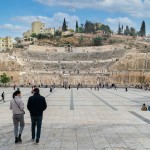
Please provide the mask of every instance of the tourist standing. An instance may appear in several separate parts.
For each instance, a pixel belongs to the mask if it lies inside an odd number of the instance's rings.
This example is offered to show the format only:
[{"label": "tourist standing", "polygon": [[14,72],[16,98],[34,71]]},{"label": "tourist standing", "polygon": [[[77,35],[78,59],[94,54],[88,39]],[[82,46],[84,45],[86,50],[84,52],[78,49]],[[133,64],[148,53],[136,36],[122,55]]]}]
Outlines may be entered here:
[{"label": "tourist standing", "polygon": [[[13,98],[10,102],[10,110],[12,110],[13,116],[14,131],[15,137],[15,143],[22,142],[21,136],[24,128],[24,113],[25,115],[24,108],[24,104],[22,100],[21,99],[21,92],[19,91],[15,91],[13,94]],[[18,125],[19,126],[20,123],[20,129],[19,129]],[[18,134],[19,132],[19,136]]]},{"label": "tourist standing", "polygon": [[[32,141],[34,141],[36,137],[36,139],[36,143],[38,144],[40,139],[41,129],[42,122],[43,116],[43,112],[47,107],[46,101],[44,97],[40,95],[40,92],[38,88],[35,88],[34,91],[34,95],[30,97],[29,97],[27,105],[27,107],[30,112],[32,125],[31,130],[32,128]],[[35,128],[37,125],[37,131],[36,136],[35,138]]]},{"label": "tourist standing", "polygon": [[51,93],[53,89],[51,85],[50,87],[50,91]]}]

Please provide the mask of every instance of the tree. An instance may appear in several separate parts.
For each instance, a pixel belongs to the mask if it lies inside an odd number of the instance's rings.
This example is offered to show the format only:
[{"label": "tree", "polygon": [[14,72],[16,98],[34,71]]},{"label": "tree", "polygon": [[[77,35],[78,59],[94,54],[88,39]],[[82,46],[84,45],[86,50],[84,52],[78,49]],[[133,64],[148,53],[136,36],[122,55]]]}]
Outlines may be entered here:
[{"label": "tree", "polygon": [[85,26],[85,31],[84,29],[85,33],[94,33],[95,29],[94,28],[94,24],[92,22],[88,21],[86,21]]},{"label": "tree", "polygon": [[121,35],[122,31],[121,26],[120,28],[120,24],[119,22],[118,31],[118,35]]},{"label": "tree", "polygon": [[101,46],[102,44],[102,38],[100,37],[97,37],[93,38],[93,45],[96,46]]},{"label": "tree", "polygon": [[127,25],[126,28],[124,31],[124,35],[129,35],[130,33],[129,27]]},{"label": "tree", "polygon": [[79,31],[78,21],[76,21],[76,33],[80,32]]},{"label": "tree", "polygon": [[98,30],[100,30],[100,26],[99,23],[96,23],[94,24],[96,32]]},{"label": "tree", "polygon": [[58,30],[56,30],[55,35],[56,36],[61,36],[62,34],[62,32]]},{"label": "tree", "polygon": [[0,77],[0,82],[6,85],[6,83],[10,82],[10,77],[8,77],[4,72]]},{"label": "tree", "polygon": [[33,33],[32,32],[31,37],[36,38],[37,37],[36,33]]},{"label": "tree", "polygon": [[107,34],[111,34],[112,32],[109,26],[107,25],[103,25],[105,24],[101,25],[101,27],[99,29],[103,31]]},{"label": "tree", "polygon": [[80,26],[78,31],[80,32],[78,33],[84,33],[84,24],[80,24],[82,25]]},{"label": "tree", "polygon": [[48,39],[52,36],[49,32],[49,34],[44,34],[40,33],[36,35],[36,38],[39,39]]},{"label": "tree", "polygon": [[62,27],[62,31],[67,31],[67,27],[65,17],[64,20]]},{"label": "tree", "polygon": [[131,27],[130,30],[130,36],[135,36],[136,35],[136,31],[135,28]]},{"label": "tree", "polygon": [[142,37],[146,35],[146,30],[145,21],[143,21],[140,29],[140,34]]},{"label": "tree", "polygon": [[17,44],[21,43],[21,38],[20,37],[16,37],[14,38],[17,43]]},{"label": "tree", "polygon": [[122,35],[123,33],[123,28],[124,30],[123,24],[121,29]]}]

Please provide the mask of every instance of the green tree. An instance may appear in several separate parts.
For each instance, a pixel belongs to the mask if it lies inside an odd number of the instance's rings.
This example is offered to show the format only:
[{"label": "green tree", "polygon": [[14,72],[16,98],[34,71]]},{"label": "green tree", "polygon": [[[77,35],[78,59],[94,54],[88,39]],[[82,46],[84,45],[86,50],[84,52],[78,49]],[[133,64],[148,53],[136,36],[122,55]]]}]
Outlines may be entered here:
[{"label": "green tree", "polygon": [[65,17],[64,20],[62,27],[62,31],[67,31],[67,27]]},{"label": "green tree", "polygon": [[121,35],[122,34],[122,30],[120,26],[120,22],[119,24],[118,29],[118,35]]},{"label": "green tree", "polygon": [[109,26],[107,25],[103,25],[105,24],[101,25],[101,27],[99,29],[103,31],[107,34],[111,34],[112,32]]},{"label": "green tree", "polygon": [[9,81],[10,83],[10,77],[8,77],[4,72],[0,77],[0,81],[1,83],[6,85]]},{"label": "green tree", "polygon": [[102,38],[100,37],[96,37],[94,38],[93,39],[93,46],[101,46],[102,44]]},{"label": "green tree", "polygon": [[130,30],[130,36],[136,36],[136,32],[135,28],[131,27]]},{"label": "green tree", "polygon": [[143,21],[140,29],[140,34],[142,37],[146,35],[146,30],[145,21]]},{"label": "green tree", "polygon": [[32,32],[31,37],[36,38],[37,37],[36,33],[33,33]]},{"label": "green tree", "polygon": [[76,21],[76,33],[80,32],[79,31],[78,21]]},{"label": "green tree", "polygon": [[85,26],[85,31],[84,29],[85,33],[94,33],[95,29],[94,28],[94,24],[92,22],[88,21],[86,21]]},{"label": "green tree", "polygon": [[84,24],[80,24],[82,25],[79,27],[79,33],[84,33]]},{"label": "green tree", "polygon": [[58,30],[56,30],[55,35],[56,36],[61,36],[62,34],[62,32]]},{"label": "green tree", "polygon": [[124,26],[123,28],[123,24],[121,30],[122,34],[123,34]]},{"label": "green tree", "polygon": [[17,44],[21,43],[21,38],[20,37],[16,37],[14,38],[17,43]]},{"label": "green tree", "polygon": [[130,31],[128,26],[126,26],[126,29],[124,31],[124,35],[130,35]]},{"label": "green tree", "polygon": [[43,34],[39,33],[37,36],[38,39],[48,39],[53,35],[49,34]]},{"label": "green tree", "polygon": [[94,24],[96,32],[98,29],[99,31],[99,25],[100,24],[96,23]]}]

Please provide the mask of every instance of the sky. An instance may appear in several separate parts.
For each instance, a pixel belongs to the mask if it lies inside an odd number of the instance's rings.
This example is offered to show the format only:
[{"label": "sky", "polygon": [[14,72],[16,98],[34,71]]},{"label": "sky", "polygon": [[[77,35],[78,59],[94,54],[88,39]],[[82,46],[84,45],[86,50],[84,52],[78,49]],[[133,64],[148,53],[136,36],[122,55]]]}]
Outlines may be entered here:
[{"label": "sky", "polygon": [[79,24],[83,23],[84,24],[86,20],[96,22],[102,23],[110,26],[113,31],[117,31],[119,23],[125,27],[127,25],[130,27],[134,27],[139,32],[141,25],[142,21],[144,20],[146,24],[146,33],[150,35],[150,0],[1,0],[0,9],[1,13],[0,14],[0,37],[10,36],[15,37],[22,37],[22,33],[30,29],[31,27],[31,23],[39,18],[43,22],[46,24],[46,27],[53,27],[57,28],[62,26],[63,20],[65,16],[69,28],[75,28],[76,19],[79,23]]}]

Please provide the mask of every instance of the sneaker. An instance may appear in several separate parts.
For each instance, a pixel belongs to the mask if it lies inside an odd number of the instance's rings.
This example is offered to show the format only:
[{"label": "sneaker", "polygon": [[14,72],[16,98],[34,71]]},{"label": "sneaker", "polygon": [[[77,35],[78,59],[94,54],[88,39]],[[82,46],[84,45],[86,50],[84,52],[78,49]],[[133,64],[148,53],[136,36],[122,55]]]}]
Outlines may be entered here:
[{"label": "sneaker", "polygon": [[40,143],[39,142],[39,139],[36,139],[36,144]]}]

